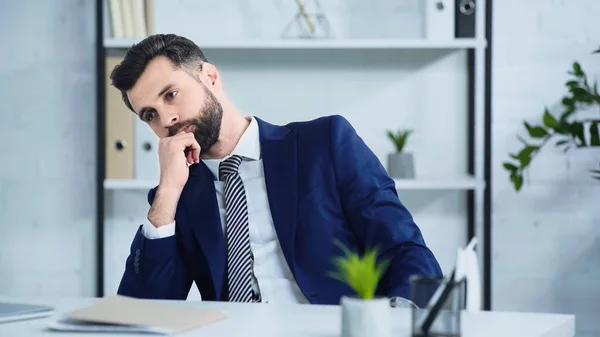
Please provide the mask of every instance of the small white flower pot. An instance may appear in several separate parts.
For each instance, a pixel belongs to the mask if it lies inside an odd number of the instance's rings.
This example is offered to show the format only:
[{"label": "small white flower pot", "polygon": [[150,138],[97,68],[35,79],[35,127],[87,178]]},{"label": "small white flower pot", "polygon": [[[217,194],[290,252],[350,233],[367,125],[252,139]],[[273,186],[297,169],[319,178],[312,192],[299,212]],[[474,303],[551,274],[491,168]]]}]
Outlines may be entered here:
[{"label": "small white flower pot", "polygon": [[390,305],[389,298],[383,297],[369,300],[365,300],[357,297],[350,297],[344,296],[341,300],[342,322],[341,332],[341,337],[363,337],[367,336],[380,337],[391,337],[390,312]]}]

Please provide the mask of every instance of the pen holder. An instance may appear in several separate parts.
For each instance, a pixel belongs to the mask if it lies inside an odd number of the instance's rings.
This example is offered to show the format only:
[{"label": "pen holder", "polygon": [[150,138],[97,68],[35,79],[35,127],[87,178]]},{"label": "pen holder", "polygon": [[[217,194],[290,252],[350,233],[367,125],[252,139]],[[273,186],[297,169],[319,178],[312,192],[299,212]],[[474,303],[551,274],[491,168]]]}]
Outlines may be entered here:
[{"label": "pen holder", "polygon": [[443,337],[457,337],[461,336],[461,312],[465,307],[465,301],[466,283],[464,280],[455,284],[451,289],[446,299],[441,305],[440,309],[432,323],[427,331],[422,331],[422,324],[426,316],[430,314],[432,307],[429,302],[440,286],[445,286],[447,281],[443,278],[436,278],[421,276],[414,276],[410,278],[410,299],[419,308],[412,308],[411,330],[413,337],[424,337],[428,336]]}]

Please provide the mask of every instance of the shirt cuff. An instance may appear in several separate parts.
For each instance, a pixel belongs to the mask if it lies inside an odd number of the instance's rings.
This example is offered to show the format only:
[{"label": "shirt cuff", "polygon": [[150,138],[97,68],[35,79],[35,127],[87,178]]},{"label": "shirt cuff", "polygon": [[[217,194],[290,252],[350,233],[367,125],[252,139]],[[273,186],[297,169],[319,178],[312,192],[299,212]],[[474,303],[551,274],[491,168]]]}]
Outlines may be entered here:
[{"label": "shirt cuff", "polygon": [[419,307],[413,302],[405,298],[401,297],[392,297],[390,300],[390,305],[391,307],[400,308],[414,308],[419,309]]},{"label": "shirt cuff", "polygon": [[159,239],[169,237],[175,235],[175,222],[162,226],[158,228],[154,227],[151,223],[143,223],[143,235],[148,239]]}]

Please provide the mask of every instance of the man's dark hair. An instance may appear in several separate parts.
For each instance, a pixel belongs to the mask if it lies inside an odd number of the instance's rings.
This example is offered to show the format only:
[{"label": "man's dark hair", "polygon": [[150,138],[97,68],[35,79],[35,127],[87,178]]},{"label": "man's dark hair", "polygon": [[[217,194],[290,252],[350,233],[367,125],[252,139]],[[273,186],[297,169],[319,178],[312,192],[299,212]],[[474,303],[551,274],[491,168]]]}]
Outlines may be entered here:
[{"label": "man's dark hair", "polygon": [[133,45],[127,52],[122,62],[113,69],[110,74],[111,84],[121,91],[123,100],[127,107],[131,110],[135,112],[127,97],[127,91],[133,87],[144,71],[148,63],[157,56],[165,56],[169,58],[175,67],[179,68],[196,69],[201,69],[203,63],[208,61],[201,50],[192,40],[173,34],[156,34],[148,37],[138,43]]}]

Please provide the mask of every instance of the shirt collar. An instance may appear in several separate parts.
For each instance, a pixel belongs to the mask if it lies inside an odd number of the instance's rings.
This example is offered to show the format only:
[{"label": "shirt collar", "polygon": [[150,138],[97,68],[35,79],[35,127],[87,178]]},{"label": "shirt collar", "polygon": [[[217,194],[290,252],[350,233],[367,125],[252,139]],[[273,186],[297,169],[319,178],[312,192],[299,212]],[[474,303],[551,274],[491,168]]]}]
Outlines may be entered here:
[{"label": "shirt collar", "polygon": [[246,118],[251,122],[248,126],[238,142],[238,143],[230,155],[239,155],[243,157],[247,160],[259,160],[261,155],[258,124],[254,117],[250,116]]},{"label": "shirt collar", "polygon": [[218,176],[219,163],[233,155],[240,155],[246,160],[260,160],[261,154],[258,123],[253,116],[246,117],[250,122],[231,154],[222,159],[208,159],[203,161],[213,174],[216,179]]}]

